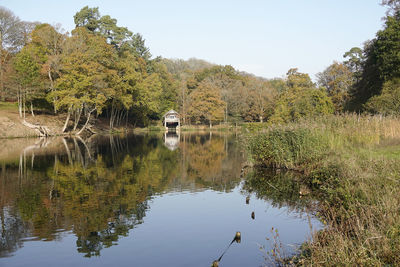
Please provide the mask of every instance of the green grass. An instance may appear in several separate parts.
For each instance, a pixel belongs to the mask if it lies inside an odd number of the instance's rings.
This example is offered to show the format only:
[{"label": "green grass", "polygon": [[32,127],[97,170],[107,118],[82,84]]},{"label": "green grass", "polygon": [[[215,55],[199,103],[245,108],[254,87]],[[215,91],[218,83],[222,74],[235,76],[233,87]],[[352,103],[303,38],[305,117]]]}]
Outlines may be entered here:
[{"label": "green grass", "polygon": [[0,102],[0,110],[18,110],[18,104],[13,102]]},{"label": "green grass", "polygon": [[292,169],[303,173],[302,179],[319,201],[318,212],[328,227],[313,236],[313,241],[304,244],[302,254],[295,259],[298,265],[313,266],[400,266],[400,140],[400,119],[392,117],[383,118],[372,116],[342,115],[344,116],[329,116],[311,120],[304,120],[297,123],[273,126],[264,132],[253,135],[249,139],[250,154],[256,165]]}]

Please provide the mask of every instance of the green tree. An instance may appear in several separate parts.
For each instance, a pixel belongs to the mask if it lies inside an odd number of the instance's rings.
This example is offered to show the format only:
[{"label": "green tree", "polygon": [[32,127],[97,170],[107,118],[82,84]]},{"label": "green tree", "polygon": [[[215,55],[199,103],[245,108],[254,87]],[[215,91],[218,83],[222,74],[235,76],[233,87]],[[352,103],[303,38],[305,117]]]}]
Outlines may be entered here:
[{"label": "green tree", "polygon": [[162,90],[160,98],[160,114],[159,112],[160,120],[162,115],[166,112],[171,109],[177,109],[179,84],[172,76],[168,71],[166,66],[161,62],[154,62],[153,65],[154,73],[158,74],[161,84]]},{"label": "green tree", "polygon": [[88,29],[89,31],[93,32],[97,30],[99,26],[99,23],[100,15],[98,7],[94,8],[90,8],[87,6],[85,6],[78,12],[74,15],[74,22],[77,28],[78,27],[84,27]]},{"label": "green tree", "polygon": [[320,115],[333,113],[334,107],[330,98],[329,98],[324,90],[318,89],[315,86],[312,82],[308,74],[300,73],[295,69],[290,69],[287,75],[287,80],[288,90],[280,95],[276,104],[274,113],[270,120],[273,123],[278,123],[296,121],[303,117],[311,117]]},{"label": "green tree", "polygon": [[353,47],[347,52],[343,55],[344,58],[348,58],[344,63],[352,72],[354,75],[357,81],[358,81],[361,75],[362,70],[362,66],[365,60],[362,49],[358,47]]},{"label": "green tree", "polygon": [[354,82],[352,73],[347,66],[341,63],[335,62],[322,72],[317,74],[318,81],[319,85],[324,87],[327,91],[328,95],[332,100],[335,107],[335,111],[338,112],[344,111],[345,106],[349,99],[349,93]]},{"label": "green tree", "polygon": [[135,33],[137,34],[132,35],[132,37],[122,44],[121,48],[122,50],[126,50],[133,54],[134,55],[142,58],[146,61],[148,62],[152,56],[150,52],[150,50],[145,44],[145,40],[141,34],[139,33]]},{"label": "green tree", "polygon": [[44,60],[43,52],[41,49],[31,45],[26,45],[15,57],[14,62],[15,74],[14,78],[19,87],[18,94],[18,101],[21,118],[22,116],[22,108],[23,110],[23,116],[25,119],[26,102],[30,102],[31,112],[34,117],[33,108],[33,100],[36,98],[44,98],[44,93],[41,89],[42,82],[40,72],[40,65]]},{"label": "green tree", "polygon": [[133,106],[135,102],[136,85],[140,81],[141,77],[141,73],[137,71],[139,63],[135,57],[129,53],[125,53],[125,54],[118,57],[114,67],[117,72],[111,79],[110,88],[108,96],[108,101],[107,105],[110,112],[109,119],[110,125],[110,129],[113,129],[115,122],[118,126],[122,121],[122,117],[124,117],[126,122],[128,121],[129,111]]},{"label": "green tree", "polygon": [[382,93],[373,97],[369,99],[365,106],[368,111],[385,115],[392,114],[396,114],[396,115],[400,114],[400,77],[392,80],[385,82],[383,86]]},{"label": "green tree", "polygon": [[102,36],[106,38],[108,43],[114,46],[118,50],[129,50],[136,53],[140,56],[146,57],[147,61],[151,56],[149,50],[144,45],[144,40],[140,34],[135,35],[125,27],[117,26],[117,20],[113,18],[108,15],[101,16],[98,7],[94,8],[90,8],[86,6],[74,15],[74,21],[77,27],[84,27],[89,30],[89,31]]},{"label": "green tree", "polygon": [[385,20],[385,24],[384,29],[377,32],[376,38],[371,41],[366,43],[364,50],[365,59],[363,66],[362,76],[359,82],[355,86],[354,90],[352,93],[352,109],[359,110],[363,110],[363,104],[367,102],[372,97],[380,94],[384,83],[393,79],[400,77],[400,55],[398,52],[400,49],[400,10],[391,15],[388,15]]},{"label": "green tree", "polygon": [[110,83],[117,72],[113,68],[116,54],[112,48],[103,37],[94,35],[84,28],[77,28],[72,32],[72,37],[67,40],[64,47],[61,60],[62,64],[61,74],[56,83],[57,90],[50,95],[56,100],[56,105],[57,109],[66,109],[68,113],[65,125],[63,131],[66,129],[71,113],[79,114],[75,118],[75,127],[79,122],[82,111],[86,117],[86,122],[78,133],[81,133],[87,126],[90,120],[91,114],[96,111],[99,115],[106,104],[107,96],[111,95]]}]

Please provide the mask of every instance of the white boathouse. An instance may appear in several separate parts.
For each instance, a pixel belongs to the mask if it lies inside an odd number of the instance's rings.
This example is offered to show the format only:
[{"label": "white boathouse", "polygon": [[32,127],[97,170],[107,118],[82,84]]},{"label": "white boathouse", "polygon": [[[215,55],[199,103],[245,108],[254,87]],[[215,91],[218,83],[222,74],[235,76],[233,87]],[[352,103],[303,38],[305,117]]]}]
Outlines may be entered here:
[{"label": "white boathouse", "polygon": [[164,125],[167,131],[170,128],[180,129],[180,118],[179,113],[173,110],[169,110],[163,117],[164,121]]}]

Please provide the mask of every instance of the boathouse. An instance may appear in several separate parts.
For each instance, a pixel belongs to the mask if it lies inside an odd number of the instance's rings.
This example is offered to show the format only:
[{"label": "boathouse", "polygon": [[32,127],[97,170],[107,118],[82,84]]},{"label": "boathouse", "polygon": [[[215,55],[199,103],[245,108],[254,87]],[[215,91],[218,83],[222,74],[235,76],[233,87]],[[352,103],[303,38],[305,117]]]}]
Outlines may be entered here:
[{"label": "boathouse", "polygon": [[179,113],[173,110],[170,110],[163,116],[164,120],[164,125],[167,131],[170,128],[179,129],[180,125],[180,118]]}]

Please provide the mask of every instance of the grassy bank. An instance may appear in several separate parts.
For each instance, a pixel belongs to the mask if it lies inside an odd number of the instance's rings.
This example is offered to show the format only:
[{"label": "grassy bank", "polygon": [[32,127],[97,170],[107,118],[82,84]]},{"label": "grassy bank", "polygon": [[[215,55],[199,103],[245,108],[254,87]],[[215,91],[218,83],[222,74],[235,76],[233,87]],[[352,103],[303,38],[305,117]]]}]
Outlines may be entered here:
[{"label": "grassy bank", "polygon": [[346,115],[342,116],[332,116],[285,125],[270,127],[250,137],[250,152],[255,165],[294,170],[302,173],[303,182],[319,200],[318,214],[327,225],[326,229],[315,234],[312,241],[303,245],[302,253],[295,261],[300,265],[325,266],[329,265],[362,266],[400,266],[400,152],[400,118],[387,118],[369,116]]}]

